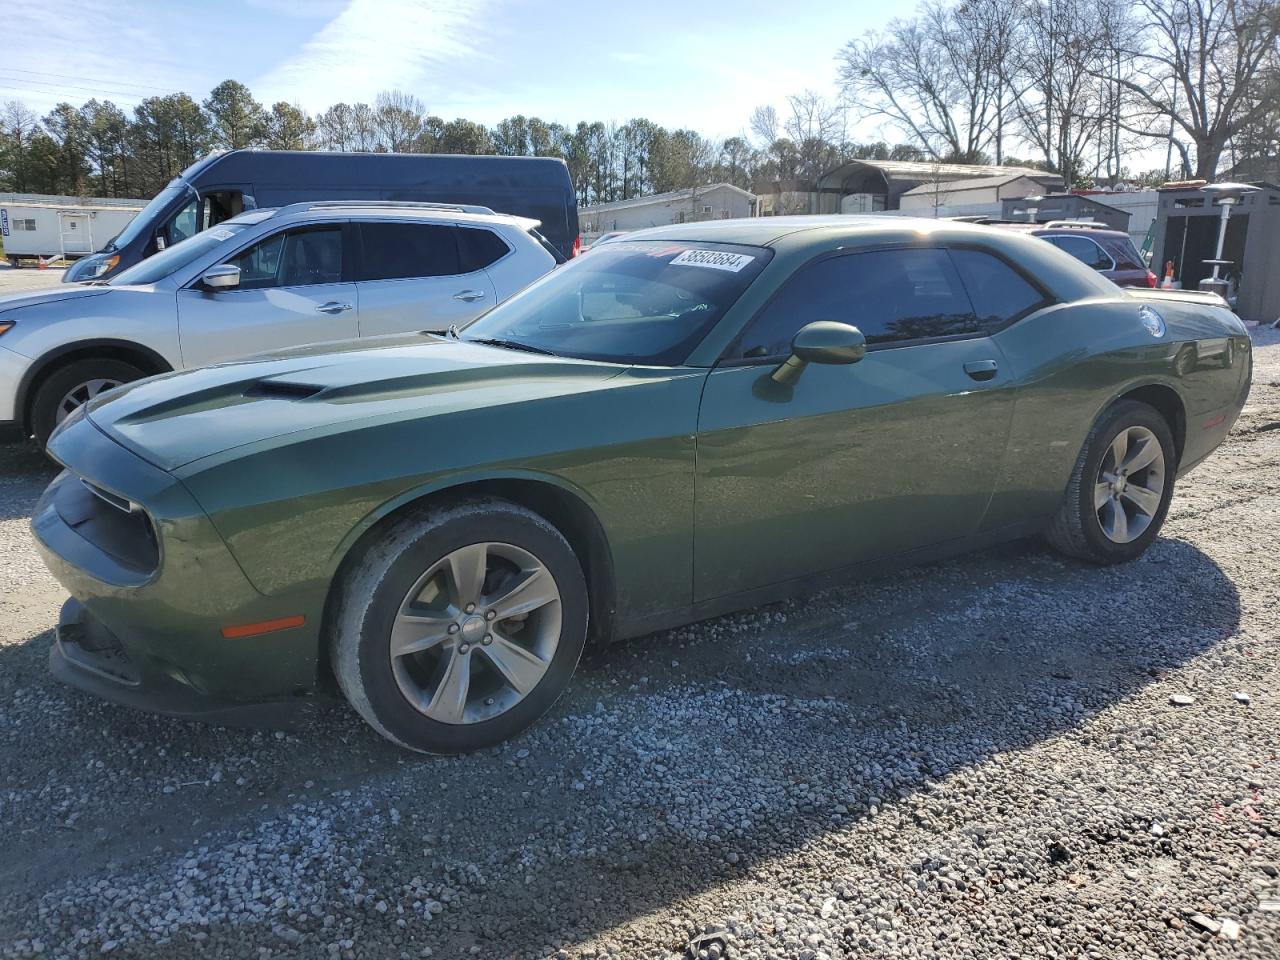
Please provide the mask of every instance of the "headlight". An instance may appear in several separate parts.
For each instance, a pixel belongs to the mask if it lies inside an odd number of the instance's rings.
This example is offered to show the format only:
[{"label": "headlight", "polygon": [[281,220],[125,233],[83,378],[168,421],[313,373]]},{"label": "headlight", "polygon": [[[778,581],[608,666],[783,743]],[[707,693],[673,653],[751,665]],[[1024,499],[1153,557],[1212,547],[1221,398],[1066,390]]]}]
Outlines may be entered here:
[{"label": "headlight", "polygon": [[120,256],[116,254],[102,260],[93,266],[92,270],[91,279],[95,279],[102,276],[115,268],[118,264],[120,260]]}]

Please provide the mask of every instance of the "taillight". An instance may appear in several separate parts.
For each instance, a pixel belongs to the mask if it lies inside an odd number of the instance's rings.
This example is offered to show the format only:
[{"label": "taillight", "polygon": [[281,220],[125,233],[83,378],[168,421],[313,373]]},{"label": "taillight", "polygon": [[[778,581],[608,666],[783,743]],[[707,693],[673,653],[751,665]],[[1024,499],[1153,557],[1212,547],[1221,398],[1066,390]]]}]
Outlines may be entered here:
[{"label": "taillight", "polygon": [[1147,271],[1146,278],[1146,287],[1151,288],[1156,288],[1157,286],[1158,279],[1154,273],[1150,271]]},{"label": "taillight", "polygon": [[580,254],[582,246],[581,235],[576,235],[572,246],[571,257],[575,257]]}]

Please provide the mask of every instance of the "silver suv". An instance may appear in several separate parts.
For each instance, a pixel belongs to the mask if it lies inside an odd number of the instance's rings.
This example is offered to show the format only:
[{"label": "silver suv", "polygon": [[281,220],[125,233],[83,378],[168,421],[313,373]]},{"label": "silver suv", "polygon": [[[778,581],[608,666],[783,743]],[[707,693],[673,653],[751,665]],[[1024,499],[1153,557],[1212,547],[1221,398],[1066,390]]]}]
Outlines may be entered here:
[{"label": "silver suv", "polygon": [[109,279],[36,294],[0,297],[0,425],[16,426],[42,443],[67,413],[104,390],[153,374],[199,366],[304,344],[462,326],[554,268],[563,259],[537,232],[537,222],[471,206],[360,201],[324,201],[246,212],[172,246]]}]

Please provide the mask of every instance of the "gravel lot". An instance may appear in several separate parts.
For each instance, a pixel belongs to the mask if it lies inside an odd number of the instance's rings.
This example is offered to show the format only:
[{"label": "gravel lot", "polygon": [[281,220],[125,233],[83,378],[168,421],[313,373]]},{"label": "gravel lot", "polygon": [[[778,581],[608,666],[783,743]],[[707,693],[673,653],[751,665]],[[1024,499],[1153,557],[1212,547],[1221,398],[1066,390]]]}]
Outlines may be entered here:
[{"label": "gravel lot", "polygon": [[457,759],[419,759],[384,744],[340,704],[321,708],[288,733],[218,729],[115,709],[54,684],[44,664],[62,593],[33,553],[26,518],[51,471],[25,446],[0,446],[0,816],[0,957],[682,957],[695,934],[713,957],[717,937],[732,957],[1278,957],[1280,949],[1280,334],[1259,331],[1252,401],[1227,444],[1180,486],[1163,537],[1138,564],[1102,570],[1064,561],[1036,543],[1018,544],[590,653],[569,694],[532,733],[500,749]]},{"label": "gravel lot", "polygon": [[33,267],[13,268],[0,260],[0,295],[57,287],[60,283],[64,268],[49,268],[41,271]]}]

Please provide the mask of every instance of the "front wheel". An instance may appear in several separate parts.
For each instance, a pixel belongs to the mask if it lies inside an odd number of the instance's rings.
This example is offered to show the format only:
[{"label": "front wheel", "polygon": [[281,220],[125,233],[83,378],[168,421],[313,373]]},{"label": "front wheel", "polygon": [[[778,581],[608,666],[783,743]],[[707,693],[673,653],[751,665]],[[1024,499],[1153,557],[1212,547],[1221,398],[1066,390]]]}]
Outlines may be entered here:
[{"label": "front wheel", "polygon": [[1128,400],[1113,405],[1093,427],[1077,460],[1059,512],[1046,536],[1052,545],[1065,554],[1103,565],[1131,560],[1142,554],[1161,530],[1172,496],[1177,465],[1176,449],[1168,423],[1158,411],[1144,403]]},{"label": "front wheel", "polygon": [[585,644],[589,599],[579,560],[564,536],[541,516],[508,501],[486,498],[414,513],[390,524],[366,546],[345,575],[329,642],[337,682],[354,709],[383,736],[411,750],[445,754],[475,750],[507,740],[535,722],[566,689]]},{"label": "front wheel", "polygon": [[32,400],[31,419],[32,430],[42,450],[54,429],[75,409],[106,391],[141,378],[147,375],[144,371],[127,362],[111,359],[86,359],[72,362],[48,375],[36,391]]}]

